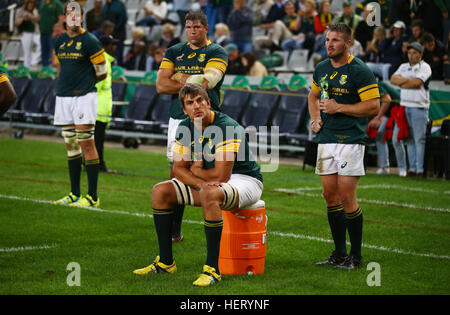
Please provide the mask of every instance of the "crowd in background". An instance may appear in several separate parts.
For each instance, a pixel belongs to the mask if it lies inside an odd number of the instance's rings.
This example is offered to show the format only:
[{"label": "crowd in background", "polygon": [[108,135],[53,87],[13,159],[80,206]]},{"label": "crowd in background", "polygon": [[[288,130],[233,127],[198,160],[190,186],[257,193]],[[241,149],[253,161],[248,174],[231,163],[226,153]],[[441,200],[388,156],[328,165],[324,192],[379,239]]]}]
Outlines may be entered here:
[{"label": "crowd in background", "polygon": [[[229,74],[238,74],[262,76],[269,72],[259,60],[278,51],[286,51],[290,54],[295,48],[308,50],[308,58],[313,58],[315,64],[326,57],[324,33],[329,23],[340,21],[349,25],[354,32],[351,50],[352,54],[364,60],[376,75],[387,81],[402,63],[407,61],[406,53],[408,42],[419,41],[425,46],[424,59],[433,69],[433,80],[450,79],[450,74],[443,69],[449,64],[449,0],[396,0],[362,1],[355,8],[349,0],[341,1],[342,9],[332,13],[332,0],[173,0],[169,2],[162,0],[143,1],[138,12],[139,19],[131,18],[125,0],[91,0],[91,9],[85,12],[84,24],[86,29],[100,38],[111,34],[117,41],[116,64],[131,70],[148,71],[157,70],[165,50],[169,47],[183,41],[183,24],[185,14],[190,10],[201,9],[206,13],[210,25],[209,36],[210,40],[225,47],[230,59]],[[63,10],[69,1],[55,0],[26,0],[16,12],[15,20],[16,32],[21,36],[25,66],[42,65],[52,65],[52,40],[64,32]],[[374,7],[370,2],[378,2],[381,9],[381,25],[369,26],[367,22]],[[159,24],[161,32],[158,41],[149,37],[149,30]],[[177,19],[169,17],[171,12],[176,13]],[[127,25],[131,34],[127,38]]]}]

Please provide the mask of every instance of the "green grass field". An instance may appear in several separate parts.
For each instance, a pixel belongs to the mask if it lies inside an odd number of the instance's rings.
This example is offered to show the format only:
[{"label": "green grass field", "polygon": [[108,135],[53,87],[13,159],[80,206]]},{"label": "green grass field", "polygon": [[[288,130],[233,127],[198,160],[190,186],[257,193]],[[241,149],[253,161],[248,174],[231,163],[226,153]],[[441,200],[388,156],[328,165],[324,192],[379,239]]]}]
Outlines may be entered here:
[{"label": "green grass field", "polygon": [[[105,148],[105,153],[109,167],[123,174],[101,174],[99,181],[100,210],[54,206],[49,203],[68,193],[70,189],[64,145],[60,143],[0,138],[0,294],[136,294],[217,295],[253,294],[262,295],[312,294],[450,294],[450,183],[440,180],[426,180],[419,178],[401,178],[395,175],[379,175],[369,174],[361,179],[358,194],[365,218],[363,242],[364,268],[349,272],[314,266],[315,262],[328,257],[332,248],[325,203],[321,195],[320,180],[311,167],[305,170],[292,166],[280,166],[277,172],[264,174],[265,191],[262,198],[266,203],[268,222],[267,254],[264,275],[224,276],[221,282],[209,288],[199,288],[192,286],[205,261],[205,241],[200,208],[186,207],[183,229],[186,242],[174,244],[174,253],[179,273],[138,276],[131,274],[134,269],[148,265],[157,254],[157,243],[151,212],[151,186],[168,178],[168,168],[165,155],[135,150]],[[77,262],[81,269],[80,286],[69,286],[66,281],[71,272],[67,267],[70,262]],[[372,262],[379,264],[381,286],[369,286],[366,281],[372,271],[365,267]],[[87,181],[84,173],[82,179],[82,193],[87,191]]]}]

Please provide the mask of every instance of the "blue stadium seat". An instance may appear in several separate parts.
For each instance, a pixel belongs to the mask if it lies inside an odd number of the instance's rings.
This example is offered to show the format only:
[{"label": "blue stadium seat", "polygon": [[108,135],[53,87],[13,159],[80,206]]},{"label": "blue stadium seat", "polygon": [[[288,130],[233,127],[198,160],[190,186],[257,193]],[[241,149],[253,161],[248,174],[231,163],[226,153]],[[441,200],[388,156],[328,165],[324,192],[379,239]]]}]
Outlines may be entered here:
[{"label": "blue stadium seat", "polygon": [[169,110],[172,100],[173,102],[172,95],[164,94],[160,94],[154,106],[151,111],[150,119],[154,122],[158,124],[158,131],[164,133],[168,130],[169,114]]},{"label": "blue stadium seat", "polygon": [[7,112],[6,112],[4,116],[11,120],[16,121],[20,121],[24,119],[24,112],[22,108],[22,101],[25,96],[28,89],[32,81],[31,77],[27,75],[28,76],[23,76],[17,77],[13,76],[11,79],[11,83],[13,86],[17,95],[17,99]]},{"label": "blue stadium seat", "polygon": [[253,91],[248,105],[242,117],[241,122],[244,128],[251,126],[258,128],[262,126],[269,126],[271,122],[273,113],[277,106],[280,98],[280,89],[276,77],[270,76],[265,76],[259,87],[254,91]]},{"label": "blue stadium seat", "polygon": [[290,90],[288,87],[284,87],[283,93],[287,93],[281,96],[279,105],[272,121],[272,126],[279,126],[280,140],[284,139],[286,140],[290,139],[307,140],[308,138],[307,130],[305,128],[306,119],[308,111],[308,90],[305,86],[299,90],[295,91]]},{"label": "blue stadium seat", "polygon": [[236,76],[231,85],[231,87],[225,90],[224,97],[221,107],[222,112],[239,122],[246,108],[251,96],[251,93],[248,79],[244,76]]},{"label": "blue stadium seat", "polygon": [[31,83],[29,88],[21,103],[23,112],[24,110],[25,120],[28,122],[42,123],[47,121],[47,115],[43,111],[43,106],[45,99],[52,88],[54,88],[54,78],[34,78]]},{"label": "blue stadium seat", "polygon": [[156,85],[152,84],[141,83],[136,86],[135,92],[126,110],[124,118],[111,118],[110,127],[116,129],[147,131],[153,131],[156,125],[155,123],[149,120],[150,109],[156,100],[158,95],[156,89]]}]

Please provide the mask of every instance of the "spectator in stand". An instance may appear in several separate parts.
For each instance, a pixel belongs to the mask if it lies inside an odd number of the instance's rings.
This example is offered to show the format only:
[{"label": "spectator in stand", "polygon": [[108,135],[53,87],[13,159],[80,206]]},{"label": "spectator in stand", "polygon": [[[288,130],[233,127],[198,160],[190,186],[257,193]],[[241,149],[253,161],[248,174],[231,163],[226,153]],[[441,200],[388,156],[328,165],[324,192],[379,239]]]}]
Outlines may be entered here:
[{"label": "spectator in stand", "polygon": [[367,4],[363,12],[362,18],[363,16],[363,18],[358,24],[354,31],[354,36],[357,41],[361,43],[363,49],[365,49],[368,42],[372,39],[373,35],[373,32],[376,26],[375,25],[371,26],[370,27],[366,21],[370,13],[376,9],[371,3]]},{"label": "spectator in stand", "polygon": [[[314,0],[306,0],[305,5],[305,10],[299,12],[294,21],[286,20],[285,21],[290,23],[289,31],[295,33],[286,40],[282,42],[282,49],[287,50],[291,53],[293,49],[308,49],[308,59],[312,54],[314,49],[315,39],[316,38],[314,22],[316,14],[316,4]],[[294,10],[296,8],[291,8]]]},{"label": "spectator in stand", "polygon": [[422,41],[421,40],[421,38],[425,31],[424,28],[424,21],[421,19],[416,19],[412,21],[411,26],[411,30],[412,34],[409,39],[408,41],[409,43],[417,41],[418,42]]},{"label": "spectator in stand", "polygon": [[[349,50],[351,54],[352,55],[361,59],[364,53],[364,52],[363,48],[361,44],[358,40],[356,40],[353,34],[352,34],[351,45],[349,49]],[[351,32],[353,33],[355,32]]]},{"label": "spectator in stand", "polygon": [[179,17],[179,23],[181,27],[179,36],[181,36],[183,33],[185,22],[185,17],[190,8],[191,4],[191,0],[173,0],[173,10],[176,11]]},{"label": "spectator in stand", "polygon": [[263,77],[268,75],[268,72],[266,68],[261,62],[257,60],[255,54],[252,52],[246,52],[242,54],[241,59],[242,65],[244,66],[245,70],[245,75],[259,77]]},{"label": "spectator in stand", "polygon": [[423,60],[430,65],[432,71],[432,75],[431,80],[443,80],[444,56],[446,52],[443,44],[438,40],[430,33],[424,33],[422,37],[422,41],[421,42],[425,49],[423,56]]},{"label": "spectator in stand", "polygon": [[334,17],[332,13],[331,12],[331,4],[329,0],[324,0],[320,2],[319,6],[319,10],[318,14],[314,17],[314,25],[315,33],[319,35],[324,33],[328,26],[332,21]]},{"label": "spectator in stand", "polygon": [[38,65],[41,59],[41,53],[39,29],[39,14],[35,4],[35,0],[26,0],[23,5],[23,6],[18,9],[16,13],[16,22],[17,29],[20,35],[23,50],[24,54],[24,66],[29,67]]},{"label": "spectator in stand", "polygon": [[444,71],[443,69],[444,75],[444,80],[445,84],[450,84],[450,56],[449,58],[450,52],[450,32],[448,37],[447,44],[446,53],[444,56]]},{"label": "spectator in stand", "polygon": [[391,0],[391,4],[389,9],[388,18],[390,26],[395,21],[403,21],[407,25],[411,25],[411,17],[415,18],[415,13],[417,10],[419,1],[403,0]]},{"label": "spectator in stand", "polygon": [[253,13],[251,9],[246,6],[246,0],[234,0],[234,8],[228,17],[226,22],[230,30],[231,34],[231,41],[237,45],[238,49],[242,52],[252,51],[252,37],[253,17]]},{"label": "spectator in stand", "polygon": [[362,18],[354,13],[354,9],[351,0],[345,0],[342,5],[343,7],[343,13],[337,16],[333,21],[333,23],[336,23],[341,22],[347,24],[353,30],[355,30]]},{"label": "spectator in stand", "polygon": [[402,62],[402,47],[403,43],[406,39],[404,33],[406,28],[405,23],[401,21],[394,22],[394,24],[389,33],[389,35],[386,39],[381,42],[378,48],[378,52],[381,58],[379,63],[372,63],[370,62],[366,64],[375,74],[381,77],[385,81],[389,81],[391,74],[396,71]]},{"label": "spectator in stand", "polygon": [[445,12],[442,12],[437,3],[443,0],[422,0],[418,1],[416,0],[417,5],[417,9],[413,15],[413,19],[415,18],[419,18],[424,20],[424,25],[425,31],[433,34],[437,39],[441,40],[443,35],[443,23]]},{"label": "spectator in stand", "polygon": [[226,23],[227,18],[233,9],[233,0],[208,0],[204,13],[207,15],[208,24],[211,26],[209,30],[208,35],[210,35],[213,30],[213,26],[218,23]]},{"label": "spectator in stand", "polygon": [[217,23],[215,26],[215,36],[214,43],[215,43],[224,47],[228,44],[231,43],[230,33],[229,29],[227,25],[223,23]]},{"label": "spectator in stand", "polygon": [[159,46],[165,51],[168,48],[181,42],[180,38],[179,37],[175,37],[175,30],[174,26],[170,23],[165,23],[162,27],[162,36],[159,42]]},{"label": "spectator in stand", "polygon": [[44,66],[49,66],[51,63],[51,59],[53,47],[53,41],[52,37],[53,29],[54,25],[60,20],[60,16],[64,14],[64,7],[59,0],[45,0],[41,1],[39,10],[40,20],[40,33],[42,64]]},{"label": "spectator in stand", "polygon": [[157,70],[159,66],[155,60],[155,54],[158,49],[160,49],[159,45],[156,43],[153,43],[149,44],[147,52],[146,67],[145,71],[147,72]]},{"label": "spectator in stand", "polygon": [[164,0],[150,0],[146,2],[146,3],[143,9],[145,12],[145,17],[135,23],[138,26],[147,26],[160,25],[164,19],[166,19],[168,11],[167,4]]},{"label": "spectator in stand", "polygon": [[377,26],[374,31],[373,34],[372,40],[367,43],[364,55],[366,62],[379,63],[381,59],[381,57],[379,53],[379,46],[386,36],[386,32],[384,27],[382,26]]},{"label": "spectator in stand", "polygon": [[95,0],[94,3],[94,7],[86,13],[86,17],[85,21],[86,23],[86,27],[89,32],[93,32],[93,31],[98,29],[101,27],[102,17],[102,13],[101,15],[103,2],[102,0]]},{"label": "spectator in stand", "polygon": [[114,23],[108,20],[105,20],[101,25],[99,29],[93,31],[92,34],[96,36],[99,39],[106,36],[110,36],[113,34],[114,30]]},{"label": "spectator in stand", "polygon": [[245,70],[241,60],[240,52],[235,44],[231,43],[232,44],[229,44],[224,48],[228,56],[228,66],[226,70],[226,74],[235,75],[245,75]]},{"label": "spectator in stand", "polygon": [[419,176],[423,174],[424,170],[424,158],[426,137],[426,133],[428,118],[428,111],[430,104],[430,98],[428,85],[432,74],[431,68],[422,58],[424,52],[424,48],[419,42],[414,42],[409,45],[408,50],[408,62],[401,65],[391,78],[391,84],[399,86],[401,89],[400,103],[404,108],[407,121],[409,128],[409,136],[405,142],[407,149],[409,165],[409,170],[408,174],[411,176]]},{"label": "spectator in stand", "polygon": [[[254,46],[256,50],[264,48],[275,49],[280,49],[282,42],[286,40],[291,39],[293,35],[292,31],[296,32],[295,28],[297,16],[293,2],[287,1],[283,6],[284,13],[282,17],[272,22],[263,24],[261,26],[262,29],[268,30],[269,33],[268,36],[259,36],[254,39]],[[278,8],[280,1],[277,1],[272,7],[267,19],[268,21],[271,15],[270,12],[274,12],[274,8]],[[297,30],[300,28],[298,26]],[[276,14],[272,14],[273,16]]]},{"label": "spectator in stand", "polygon": [[266,18],[268,14],[270,9],[274,3],[274,1],[272,0],[255,0],[253,3],[252,7],[253,15],[253,24],[254,26],[258,26],[262,24],[262,23]]},{"label": "spectator in stand", "polygon": [[443,19],[442,20],[442,24],[443,34],[442,41],[444,45],[447,45],[449,36],[450,34],[450,15],[449,17],[450,11],[450,0],[435,0],[435,3],[439,8],[442,14]]},{"label": "spectator in stand", "polygon": [[284,5],[286,1],[284,0],[275,0],[275,3],[271,6],[267,15],[260,25],[260,28],[269,32],[269,34],[271,33],[275,23],[278,20],[282,20],[285,15],[285,12]]},{"label": "spectator in stand", "polygon": [[115,57],[117,61],[118,65],[123,66],[123,60],[124,42],[126,38],[126,26],[128,17],[127,16],[127,11],[125,5],[119,0],[107,0],[102,9],[102,23],[107,20],[111,21],[114,25],[113,37],[118,40],[117,44],[116,55]]},{"label": "spectator in stand", "polygon": [[144,41],[136,41],[133,46],[132,51],[128,56],[127,60],[126,60],[124,65],[126,69],[131,70],[145,71],[146,69],[147,56],[146,51],[146,45]]}]

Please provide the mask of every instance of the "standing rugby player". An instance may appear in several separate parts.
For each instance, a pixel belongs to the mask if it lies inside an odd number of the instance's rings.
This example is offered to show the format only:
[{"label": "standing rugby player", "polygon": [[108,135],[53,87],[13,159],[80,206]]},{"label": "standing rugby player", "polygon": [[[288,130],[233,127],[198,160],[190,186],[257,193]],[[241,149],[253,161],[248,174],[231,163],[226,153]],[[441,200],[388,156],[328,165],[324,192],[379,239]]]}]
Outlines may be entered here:
[{"label": "standing rugby player", "polygon": [[[99,170],[99,159],[94,140],[94,127],[97,115],[97,94],[95,84],[106,78],[107,72],[104,50],[98,39],[81,27],[82,19],[81,7],[75,2],[71,2],[67,5],[65,14],[66,20],[66,32],[55,39],[54,43],[56,59],[58,67],[58,77],[56,94],[55,115],[54,124],[62,127],[62,133],[67,149],[69,173],[71,185],[71,192],[66,196],[54,202],[56,204],[65,204],[73,206],[99,206],[100,202],[97,193],[97,186]],[[83,198],[80,189],[80,182],[83,154],[85,160],[88,182],[88,192]]]},{"label": "standing rugby player", "polygon": [[[316,265],[335,265],[341,269],[355,269],[362,265],[361,245],[362,241],[363,216],[362,211],[358,204],[356,195],[359,178],[365,174],[363,162],[368,117],[377,115],[379,108],[379,91],[375,77],[368,67],[359,59],[350,54],[349,50],[351,43],[351,29],[345,23],[337,23],[329,26],[326,37],[327,59],[318,64],[314,72],[312,88],[309,97],[309,109],[312,131],[317,134],[318,150],[316,173],[320,175],[323,187],[323,194],[327,204],[328,219],[335,246],[334,250],[329,258]],[[351,245],[350,255],[347,255],[346,244],[346,228],[349,234]]]},{"label": "standing rugby player", "polygon": [[[167,94],[172,94],[173,98],[169,111],[170,117],[168,131],[167,152],[167,156],[170,166],[170,177],[173,178],[173,148],[175,141],[175,133],[180,122],[187,117],[184,113],[178,98],[178,94],[182,87],[187,83],[193,83],[201,85],[206,90],[211,101],[212,110],[220,111],[221,98],[220,90],[226,70],[228,61],[227,54],[221,46],[210,42],[207,38],[209,27],[206,15],[200,11],[194,11],[187,14],[185,18],[185,31],[189,42],[175,45],[169,48],[166,52],[159,69],[156,82],[158,93]],[[174,217],[172,239],[175,242],[184,240],[181,231],[181,225],[184,209],[184,205],[180,205],[174,212]]]}]

